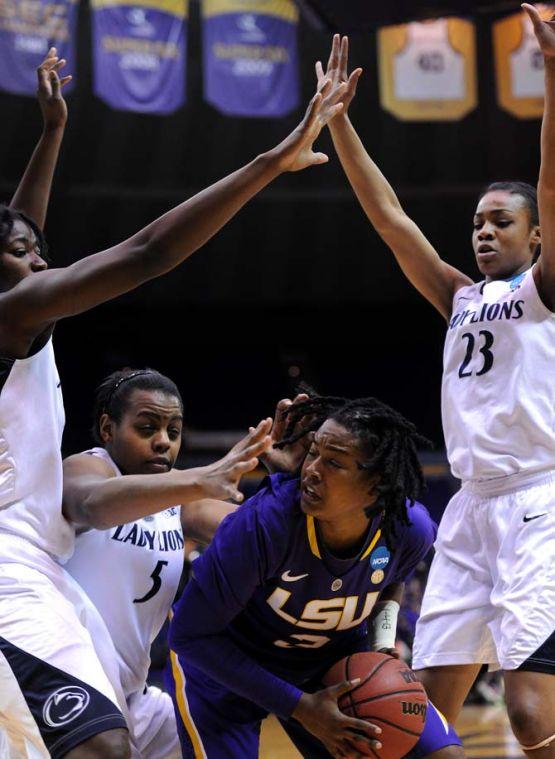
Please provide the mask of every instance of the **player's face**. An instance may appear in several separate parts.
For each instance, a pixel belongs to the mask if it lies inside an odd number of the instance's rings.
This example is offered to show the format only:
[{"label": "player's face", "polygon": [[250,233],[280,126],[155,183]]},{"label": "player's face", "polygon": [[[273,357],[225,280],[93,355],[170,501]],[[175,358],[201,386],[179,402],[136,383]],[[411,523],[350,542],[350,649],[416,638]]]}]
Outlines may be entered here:
[{"label": "player's face", "polygon": [[301,474],[301,508],[303,512],[322,521],[338,522],[364,516],[364,509],[375,501],[375,495],[371,494],[372,487],[367,472],[359,466],[365,460],[356,437],[339,423],[333,420],[326,420],[315,434],[313,441],[304,461]]},{"label": "player's face", "polygon": [[183,420],[182,410],[178,399],[173,395],[157,390],[145,390],[135,389],[127,401],[125,412],[118,424],[108,418],[101,420],[101,433],[107,450],[121,471],[127,474],[148,474],[168,472],[173,466],[178,455],[181,443]]},{"label": "player's face", "polygon": [[33,273],[47,268],[47,263],[40,255],[37,241],[34,233],[22,220],[15,220],[10,236],[0,250],[0,291],[6,291],[12,288],[26,277]]},{"label": "player's face", "polygon": [[494,191],[486,193],[479,203],[474,216],[473,246],[479,270],[488,280],[497,279],[506,279],[530,267],[533,255],[539,241],[539,226],[531,227],[529,211],[522,196],[505,191]]}]

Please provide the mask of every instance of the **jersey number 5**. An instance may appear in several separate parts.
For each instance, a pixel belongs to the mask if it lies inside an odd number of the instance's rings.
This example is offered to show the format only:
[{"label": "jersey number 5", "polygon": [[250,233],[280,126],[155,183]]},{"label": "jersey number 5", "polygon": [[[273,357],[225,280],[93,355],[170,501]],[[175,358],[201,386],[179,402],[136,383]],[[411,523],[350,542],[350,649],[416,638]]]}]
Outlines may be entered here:
[{"label": "jersey number 5", "polygon": [[[477,350],[483,355],[483,362],[481,368],[475,372],[476,376],[480,376],[485,374],[492,368],[494,361],[494,356],[491,350],[494,342],[494,335],[490,332],[486,330],[482,330],[478,333],[483,339],[483,345]],[[458,374],[460,378],[471,376],[473,371],[466,371],[473,357],[475,347],[476,343],[476,339],[472,333],[463,333],[462,338],[467,340],[466,353],[464,359],[459,368]]]},{"label": "jersey number 5", "polygon": [[141,598],[133,600],[133,603],[143,603],[149,600],[156,595],[156,593],[160,590],[162,583],[160,575],[163,567],[168,565],[168,561],[163,560],[159,560],[154,570],[150,576],[153,582],[153,584],[149,591]]}]

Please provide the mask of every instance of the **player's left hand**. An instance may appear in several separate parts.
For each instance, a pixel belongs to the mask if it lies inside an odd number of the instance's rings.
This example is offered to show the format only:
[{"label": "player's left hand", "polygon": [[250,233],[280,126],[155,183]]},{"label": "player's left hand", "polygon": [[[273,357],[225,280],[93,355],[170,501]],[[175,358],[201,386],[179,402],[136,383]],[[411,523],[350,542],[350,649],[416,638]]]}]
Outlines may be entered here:
[{"label": "player's left hand", "polygon": [[[273,448],[274,444],[278,443],[283,439],[287,425],[287,412],[292,406],[308,400],[309,396],[301,392],[292,400],[287,398],[280,400],[276,408],[271,433],[272,445],[267,452],[261,455],[260,459],[270,473],[280,472],[289,473],[294,473],[299,470],[310,446],[310,441],[305,437],[293,444],[283,449]],[[295,430],[307,421],[304,416],[297,424]]]},{"label": "player's left hand", "polygon": [[279,171],[298,171],[313,165],[322,164],[328,162],[328,156],[322,152],[313,152],[313,145],[324,126],[342,110],[343,106],[340,101],[343,95],[346,85],[342,84],[333,85],[331,79],[325,79],[320,85],[316,93],[310,102],[303,119],[293,132],[275,148],[268,153],[269,157],[276,162]]},{"label": "player's left hand", "polygon": [[531,20],[534,27],[534,31],[542,53],[547,57],[555,57],[555,13],[549,21],[544,21],[539,12],[534,6],[524,2],[522,5],[523,10],[527,13]]},{"label": "player's left hand", "polygon": [[66,59],[58,59],[56,47],[51,47],[44,61],[37,68],[38,85],[37,96],[43,117],[44,127],[46,131],[63,128],[67,121],[68,112],[66,103],[62,95],[62,88],[72,80],[71,74],[60,78],[59,73],[66,63]]}]

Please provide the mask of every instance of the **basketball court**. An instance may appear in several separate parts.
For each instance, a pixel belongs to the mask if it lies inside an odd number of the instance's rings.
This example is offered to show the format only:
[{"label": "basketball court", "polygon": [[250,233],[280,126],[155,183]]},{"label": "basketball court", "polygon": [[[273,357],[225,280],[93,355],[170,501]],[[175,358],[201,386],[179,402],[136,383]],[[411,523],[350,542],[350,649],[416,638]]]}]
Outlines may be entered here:
[{"label": "basketball court", "polygon": [[[469,706],[464,708],[462,715],[456,726],[463,742],[468,759],[520,759],[524,756],[513,736],[503,706]],[[260,759],[302,759],[300,755],[293,746],[277,721],[273,716],[263,723]]]}]

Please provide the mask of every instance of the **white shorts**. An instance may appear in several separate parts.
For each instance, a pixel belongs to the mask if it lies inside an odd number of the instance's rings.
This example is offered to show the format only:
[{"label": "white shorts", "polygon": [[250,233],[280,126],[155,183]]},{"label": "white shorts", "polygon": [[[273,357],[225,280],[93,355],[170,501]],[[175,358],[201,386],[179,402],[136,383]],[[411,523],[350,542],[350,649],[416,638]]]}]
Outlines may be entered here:
[{"label": "white shorts", "polygon": [[436,552],[431,569],[416,630],[413,653],[413,669],[436,666],[477,663],[487,663],[491,669],[516,669],[540,647],[555,630],[555,474],[543,472],[515,482],[514,478],[504,478],[504,483],[466,483],[450,501],[441,521],[435,546]]},{"label": "white shorts", "polygon": [[141,759],[181,759],[181,752],[173,704],[170,696],[155,686],[148,686],[145,692],[133,693],[127,700],[135,742]]},{"label": "white shorts", "polygon": [[120,688],[115,649],[103,620],[84,592],[71,576],[49,556],[26,541],[16,537],[0,533],[0,726],[5,732],[5,739],[10,747],[8,756],[27,757],[58,757],[96,734],[113,728],[125,728],[127,708]]}]

